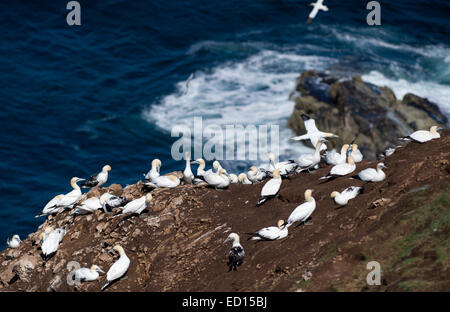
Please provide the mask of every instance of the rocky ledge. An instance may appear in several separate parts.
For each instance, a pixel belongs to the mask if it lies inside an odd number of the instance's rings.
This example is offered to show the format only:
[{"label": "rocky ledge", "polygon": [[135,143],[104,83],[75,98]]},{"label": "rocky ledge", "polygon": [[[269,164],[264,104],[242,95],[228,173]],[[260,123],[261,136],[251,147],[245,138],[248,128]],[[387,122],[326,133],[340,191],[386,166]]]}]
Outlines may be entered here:
[{"label": "rocky ledge", "polygon": [[[320,179],[331,167],[325,166],[312,173],[301,173],[283,181],[278,197],[270,200],[260,207],[254,207],[264,183],[253,185],[233,185],[222,191],[191,185],[182,185],[174,189],[159,189],[152,191],[153,199],[146,212],[138,216],[116,216],[101,211],[73,218],[68,211],[49,218],[16,249],[7,249],[0,253],[0,291],[99,291],[105,279],[104,274],[97,280],[76,285],[66,282],[75,261],[85,268],[95,264],[107,271],[116,258],[107,251],[119,243],[132,261],[126,276],[112,285],[104,291],[325,291],[348,290],[354,291],[415,290],[448,291],[450,287],[450,242],[449,184],[450,178],[450,131],[445,131],[440,138],[423,144],[409,143],[384,160],[387,167],[387,179],[378,183],[366,183],[344,177],[325,183]],[[286,218],[296,206],[304,201],[303,194],[306,188],[313,188],[317,206],[312,216],[312,225],[291,226],[289,236],[281,241],[265,242],[246,241],[245,233],[276,224],[277,220]],[[41,255],[39,236],[47,226],[66,227],[67,231],[56,254],[44,264]],[[239,233],[246,252],[245,262],[237,271],[228,272],[226,264],[229,245],[222,243],[230,231]],[[92,190],[86,196],[98,195],[108,191],[134,200],[146,192],[142,181],[123,189],[119,184]],[[364,192],[346,206],[338,210],[329,195],[334,190],[341,191],[350,185],[364,186]],[[382,271],[382,286],[367,286],[367,261],[379,261]],[[356,171],[375,166],[375,162],[358,163]]]},{"label": "rocky ledge", "polygon": [[397,138],[407,135],[417,130],[428,129],[434,125],[446,125],[448,121],[447,117],[441,112],[436,104],[410,93],[406,94],[402,100],[398,100],[392,90],[387,87],[379,87],[363,81],[358,75],[349,80],[339,79],[326,73],[305,70],[297,80],[296,91],[290,96],[295,102],[294,110],[288,123],[289,127],[298,135],[305,133],[304,124],[300,116],[304,113],[315,119],[317,127],[339,135],[340,139],[330,141],[331,146],[340,146],[344,143],[350,142],[357,136],[356,142],[364,154],[369,159],[376,159],[376,154],[382,152],[389,146],[394,146],[398,144]]}]

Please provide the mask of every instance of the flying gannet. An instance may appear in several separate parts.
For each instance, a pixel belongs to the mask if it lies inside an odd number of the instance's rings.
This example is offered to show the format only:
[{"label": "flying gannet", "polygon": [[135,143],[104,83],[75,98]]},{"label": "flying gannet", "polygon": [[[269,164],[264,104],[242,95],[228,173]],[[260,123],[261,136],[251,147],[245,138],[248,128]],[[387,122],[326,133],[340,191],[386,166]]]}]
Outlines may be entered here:
[{"label": "flying gannet", "polygon": [[334,201],[337,204],[343,206],[347,204],[349,200],[353,199],[354,198],[358,195],[360,194],[363,189],[362,187],[350,186],[343,191],[341,192],[334,191],[331,193],[331,197]]},{"label": "flying gannet", "polygon": [[245,256],[245,252],[243,247],[240,243],[239,235],[235,233],[231,233],[224,242],[225,243],[229,241],[232,241],[232,246],[229,252],[229,254],[227,266],[229,267],[229,271],[234,270],[236,271],[238,266],[240,266],[243,262]]},{"label": "flying gannet", "polygon": [[43,258],[44,262],[45,262],[51,258],[56,252],[59,246],[59,245],[67,231],[66,229],[58,228],[54,230],[50,227],[51,228],[46,228],[44,233],[41,233],[40,237],[42,241],[41,250],[42,250]]},{"label": "flying gannet", "polygon": [[19,235],[15,234],[17,235],[13,235],[11,239],[9,238],[7,238],[7,242],[6,242],[8,247],[11,248],[15,248],[19,247],[20,243],[21,243],[21,239],[20,239]]},{"label": "flying gannet", "polygon": [[96,280],[99,276],[99,273],[105,273],[101,268],[96,265],[93,265],[89,268],[81,268],[77,269],[74,273],[73,278],[75,281],[84,282],[92,281]]},{"label": "flying gannet", "polygon": [[285,225],[283,220],[279,220],[277,226],[272,226],[263,228],[258,231],[254,233],[248,233],[246,234],[251,235],[248,239],[249,240],[278,240],[284,238],[288,235],[288,227]]},{"label": "flying gannet", "polygon": [[305,198],[305,202],[295,208],[288,218],[286,224],[285,222],[286,227],[290,227],[293,223],[297,222],[301,222],[305,223],[312,214],[316,207],[316,203],[314,198],[313,198],[311,194],[315,190],[307,189],[304,194]]},{"label": "flying gannet", "polygon": [[83,181],[86,179],[82,179],[77,177],[73,177],[70,183],[73,189],[72,191],[64,195],[56,204],[56,208],[60,211],[64,209],[70,209],[81,199],[82,195],[81,189],[80,188],[77,184],[77,182]]},{"label": "flying gannet", "polygon": [[433,139],[434,139],[440,138],[440,134],[438,132],[438,131],[443,129],[441,128],[436,126],[432,126],[429,131],[425,130],[420,130],[416,131],[408,136],[399,139],[406,140],[412,140],[420,143],[424,143]]},{"label": "flying gannet", "polygon": [[382,169],[386,169],[387,167],[383,164],[385,163],[378,163],[376,169],[372,168],[367,168],[358,173],[355,177],[354,175],[353,178],[356,178],[366,182],[379,182],[385,179],[386,175],[383,171]]},{"label": "flying gannet", "polygon": [[[302,116],[307,133],[303,135],[291,138],[293,140],[299,141],[300,140],[310,140],[311,144],[315,147],[320,138],[325,138],[330,137],[337,138],[338,136],[332,133],[330,133],[319,131],[317,127],[316,128],[315,120],[311,118],[307,115],[305,114],[300,115]],[[322,143],[320,150],[326,150],[326,145]]]},{"label": "flying gannet", "polygon": [[277,195],[278,192],[280,188],[282,181],[281,177],[280,176],[280,170],[276,168],[273,172],[273,178],[268,181],[263,187],[261,191],[261,196],[258,200],[256,206],[260,206],[261,205],[269,199]]},{"label": "flying gannet", "polygon": [[59,201],[64,195],[65,194],[61,194],[57,195],[51,200],[46,204],[42,211],[42,212],[35,216],[35,218],[50,214],[55,213],[59,210],[59,207],[57,205]]},{"label": "flying gannet", "polygon": [[191,170],[190,163],[190,153],[186,151],[185,156],[186,166],[184,171],[183,172],[183,181],[187,184],[192,184],[195,177]]},{"label": "flying gannet", "polygon": [[294,160],[285,161],[281,162],[275,163],[275,156],[273,153],[269,153],[269,171],[272,172],[276,169],[279,169],[280,176],[285,177],[287,177],[289,174],[294,173],[298,166]]},{"label": "flying gannet", "polygon": [[152,196],[149,192],[148,194],[132,201],[128,203],[123,207],[121,212],[115,215],[125,214],[127,213],[140,214],[145,210],[152,199]]},{"label": "flying gannet", "polygon": [[309,170],[309,169],[313,168],[320,163],[321,158],[320,153],[320,148],[323,143],[327,141],[323,139],[321,139],[317,142],[315,152],[312,154],[302,154],[296,161],[301,170]]},{"label": "flying gannet", "polygon": [[203,176],[204,179],[207,184],[217,189],[223,189],[228,187],[230,183],[230,180],[226,174],[224,169],[219,169],[219,172],[217,173],[210,171],[212,172],[206,172]]},{"label": "flying gannet", "polygon": [[114,208],[122,206],[128,202],[126,199],[118,196],[113,195],[109,193],[104,193],[100,198],[100,202],[105,213],[106,212],[110,211]]},{"label": "flying gannet", "polygon": [[360,150],[359,149],[357,144],[352,144],[350,150],[350,154],[353,158],[355,162],[356,163],[361,162],[363,160],[363,156]]},{"label": "flying gannet", "polygon": [[246,173],[241,173],[240,175],[239,173],[238,179],[239,183],[249,185],[249,184],[253,184],[248,178]]},{"label": "flying gannet", "polygon": [[108,179],[108,172],[111,171],[111,167],[109,165],[105,165],[100,173],[98,173],[92,176],[85,182],[81,184],[81,188],[86,188],[99,187],[106,183]]},{"label": "flying gannet", "polygon": [[347,152],[349,148],[349,144],[344,144],[341,149],[341,153],[337,153],[335,149],[332,150],[324,155],[325,162],[329,165],[335,165],[340,164],[345,162],[347,158]]},{"label": "flying gannet", "polygon": [[252,166],[248,172],[247,173],[248,180],[249,180],[253,183],[257,183],[263,181],[266,177],[267,175],[265,171],[259,170],[256,166]]},{"label": "flying gannet", "polygon": [[130,260],[125,253],[124,249],[121,246],[117,245],[113,247],[113,249],[109,251],[111,253],[115,251],[119,253],[120,257],[110,268],[107,273],[106,277],[106,281],[104,285],[103,285],[101,289],[102,291],[108,287],[111,283],[120,278],[124,276],[128,270],[130,264]]},{"label": "flying gannet", "polygon": [[354,171],[356,167],[354,160],[352,156],[349,156],[346,163],[344,163],[333,166],[327,176],[322,177],[319,179],[327,179],[330,181],[335,178],[338,177],[347,175]]},{"label": "flying gannet", "polygon": [[145,179],[147,182],[160,176],[160,169],[162,164],[160,160],[158,159],[154,159],[151,164],[151,170],[145,175]]},{"label": "flying gannet", "polygon": [[315,2],[309,4],[312,6],[314,6],[313,10],[310,13],[307,22],[308,26],[310,24],[317,14],[319,10],[328,11],[328,7],[324,5],[323,4],[323,0],[318,0],[314,3]]}]

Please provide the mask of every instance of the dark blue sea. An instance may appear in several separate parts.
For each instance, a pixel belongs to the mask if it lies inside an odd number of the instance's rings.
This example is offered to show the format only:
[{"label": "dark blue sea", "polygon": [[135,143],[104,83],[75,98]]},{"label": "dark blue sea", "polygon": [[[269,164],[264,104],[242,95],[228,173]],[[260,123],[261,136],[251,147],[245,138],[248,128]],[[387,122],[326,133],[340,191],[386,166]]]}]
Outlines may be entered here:
[{"label": "dark blue sea", "polygon": [[[449,0],[417,1],[409,0],[381,1],[381,26],[367,26],[367,1],[324,1],[330,11],[319,13],[310,26],[306,25],[311,0],[221,0],[157,1],[81,0],[81,26],[68,26],[66,22],[66,1],[45,1],[3,0],[0,4],[0,121],[2,132],[0,140],[0,247],[4,249],[6,237],[17,233],[24,239],[44,220],[33,218],[54,195],[70,191],[69,179],[74,176],[89,177],[107,163],[112,167],[109,183],[131,184],[142,178],[142,174],[148,171],[152,158],[159,157],[163,162],[162,172],[183,168],[183,162],[172,160],[171,145],[178,138],[170,136],[173,125],[191,125],[193,116],[202,116],[205,124],[223,125],[257,123],[280,124],[281,156],[297,153],[301,146],[292,147],[286,140],[292,135],[286,124],[294,105],[287,99],[294,86],[296,77],[306,69],[335,71],[349,76],[357,74],[373,84],[390,86],[399,98],[409,91],[436,102],[450,118],[450,4]],[[184,82],[191,73],[195,73],[188,94],[184,93]],[[231,170],[243,169],[239,167],[229,164]]]}]

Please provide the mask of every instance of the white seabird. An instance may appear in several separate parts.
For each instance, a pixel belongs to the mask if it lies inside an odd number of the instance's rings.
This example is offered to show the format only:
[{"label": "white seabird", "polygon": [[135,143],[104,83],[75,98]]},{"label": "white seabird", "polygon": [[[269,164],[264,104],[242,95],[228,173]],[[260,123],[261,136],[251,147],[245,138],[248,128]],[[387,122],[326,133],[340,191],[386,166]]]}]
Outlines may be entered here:
[{"label": "white seabird", "polygon": [[363,181],[368,182],[379,182],[385,179],[386,175],[383,171],[382,169],[386,169],[387,167],[383,164],[385,163],[378,163],[376,169],[372,168],[367,168],[358,173],[357,175],[352,178],[357,178]]},{"label": "white seabird", "polygon": [[238,179],[239,183],[249,185],[249,184],[253,184],[248,178],[246,173],[241,173],[240,175],[239,173]]},{"label": "white seabird", "polygon": [[89,268],[80,268],[75,271],[73,277],[74,280],[81,282],[85,282],[92,281],[96,280],[99,276],[99,273],[105,273],[101,268],[96,265],[93,265]]},{"label": "white seabird", "polygon": [[294,173],[298,166],[295,161],[292,160],[275,163],[275,156],[273,153],[269,153],[269,171],[272,172],[276,169],[279,169],[280,176],[285,177],[292,173]]},{"label": "white seabird", "polygon": [[64,194],[60,194],[58,195],[57,195],[51,200],[46,204],[42,211],[42,212],[35,216],[35,218],[50,214],[55,213],[60,209],[57,206],[58,203],[60,199],[64,197]]},{"label": "white seabird", "polygon": [[199,165],[197,169],[196,177],[201,178],[206,171],[205,170],[206,165],[204,159],[203,161],[202,157],[191,162],[191,164],[197,164]]},{"label": "white seabird", "polygon": [[148,181],[149,181],[156,178],[160,176],[160,169],[162,165],[161,161],[158,159],[154,159],[151,164],[151,169],[145,176],[145,180]]},{"label": "white seabird", "polygon": [[263,187],[261,191],[261,196],[258,200],[256,206],[260,206],[261,205],[269,199],[277,195],[278,192],[280,188],[282,181],[281,177],[280,176],[280,170],[276,168],[273,172],[273,178],[268,181]]},{"label": "white seabird", "polygon": [[95,197],[92,197],[85,200],[80,204],[77,206],[73,214],[75,215],[78,214],[82,214],[91,213],[99,209],[100,209],[104,208],[99,198]]},{"label": "white seabird", "polygon": [[[300,140],[305,140],[309,139],[311,143],[314,147],[316,146],[319,139],[324,138],[330,137],[337,138],[338,136],[332,133],[325,132],[319,131],[315,124],[315,120],[311,118],[307,115],[306,114],[302,114],[302,116],[307,133],[303,135],[291,138],[293,140],[299,141]],[[320,150],[326,150],[326,145],[322,143]]]},{"label": "white seabird", "polygon": [[121,212],[115,215],[117,215],[129,213],[139,214],[146,209],[148,205],[152,199],[152,196],[149,192],[148,194],[132,201],[128,203],[123,207]]},{"label": "white seabird", "polygon": [[230,180],[230,183],[235,183],[233,184],[239,183],[238,177],[234,174],[229,174],[228,176]]},{"label": "white seabird", "polygon": [[263,181],[266,177],[267,175],[265,171],[263,171],[259,170],[256,166],[252,166],[248,172],[247,171],[247,176],[249,180],[253,183],[257,183]]},{"label": "white seabird", "polygon": [[106,281],[104,285],[102,286],[101,290],[103,290],[114,281],[124,276],[128,270],[130,264],[130,260],[125,253],[124,249],[120,246],[116,244],[110,252],[116,251],[119,253],[120,257],[110,268],[107,273],[106,277]]},{"label": "white seabird", "polygon": [[313,10],[310,13],[308,17],[307,24],[310,24],[317,14],[319,10],[328,11],[328,7],[324,5],[323,4],[323,0],[318,0],[314,3],[315,2],[309,4],[312,6],[314,6]]},{"label": "white seabird", "polygon": [[104,193],[100,198],[100,202],[104,211],[105,212],[110,211],[114,208],[119,207],[127,203],[127,200],[124,198],[110,194],[111,193]]},{"label": "white seabird", "polygon": [[295,208],[288,218],[286,223],[286,227],[290,227],[293,223],[298,222],[306,222],[316,208],[316,204],[315,199],[311,195],[314,190],[308,189],[307,189],[304,194],[305,198],[305,202]]},{"label": "white seabird", "polygon": [[238,266],[240,266],[243,262],[245,256],[245,252],[243,247],[240,243],[239,235],[235,233],[231,233],[224,242],[225,243],[229,241],[232,241],[232,246],[229,252],[229,254],[227,266],[229,267],[229,271],[234,270],[236,271]]},{"label": "white seabird", "polygon": [[344,144],[341,149],[341,153],[337,153],[335,149],[331,150],[330,152],[326,152],[325,156],[324,157],[325,160],[328,165],[335,165],[340,164],[345,162],[347,158],[347,152],[349,148],[349,144]]},{"label": "white seabird", "polygon": [[213,163],[213,167],[217,174],[221,169],[223,170],[226,175],[227,173],[227,172],[221,165],[219,161],[215,160]]},{"label": "white seabird", "polygon": [[438,131],[443,129],[441,128],[436,126],[432,126],[429,131],[425,130],[418,130],[406,137],[401,138],[401,139],[406,140],[412,140],[417,142],[422,143],[435,139],[440,138],[440,133],[439,135]]},{"label": "white seabird", "polygon": [[21,239],[20,239],[19,235],[15,234],[17,235],[13,235],[11,239],[9,238],[7,238],[7,242],[6,242],[8,247],[11,248],[15,248],[19,247],[20,243],[21,243]]},{"label": "white seabird", "polygon": [[302,170],[308,170],[315,167],[315,166],[319,164],[321,159],[320,152],[320,148],[322,144],[325,140],[321,139],[317,142],[315,150],[316,151],[312,154],[303,154],[298,158],[296,162]]},{"label": "white seabird", "polygon": [[363,160],[363,156],[360,150],[359,149],[357,144],[352,144],[351,147],[351,152],[350,154],[353,158],[355,162],[356,163],[361,162]]},{"label": "white seabird", "polygon": [[171,174],[171,175],[164,176],[160,176],[151,180],[151,181],[144,184],[148,186],[155,188],[159,187],[160,188],[173,188],[179,185],[181,181],[179,180],[177,176]]},{"label": "white seabird", "polygon": [[217,189],[223,189],[228,187],[230,183],[230,180],[226,174],[224,169],[219,169],[219,173],[210,172],[206,172],[203,176],[204,179],[207,184]]},{"label": "white seabird", "polygon": [[343,206],[347,204],[349,200],[350,200],[354,198],[359,194],[360,194],[363,188],[361,187],[351,186],[339,193],[338,191],[334,191],[331,193],[331,197],[334,201],[337,204]]},{"label": "white seabird", "polygon": [[277,226],[272,226],[263,228],[258,231],[254,233],[248,233],[246,234],[251,235],[248,239],[249,240],[278,240],[284,238],[288,235],[288,227],[285,225],[283,220],[279,220]]},{"label": "white seabird", "polygon": [[108,179],[108,172],[111,171],[111,167],[109,165],[105,165],[100,173],[98,173],[92,176],[85,182],[81,184],[81,188],[86,188],[99,187],[106,183]]},{"label": "white seabird", "polygon": [[354,160],[352,156],[349,156],[346,163],[340,164],[333,166],[327,176],[322,177],[319,179],[327,179],[330,181],[335,178],[338,177],[347,175],[354,171],[356,167]]},{"label": "white seabird", "polygon": [[183,181],[187,184],[192,184],[194,179],[195,178],[190,166],[190,153],[186,151],[185,156],[186,166],[184,171],[183,172]]},{"label": "white seabird", "polygon": [[65,209],[70,209],[81,199],[82,195],[81,189],[80,188],[77,184],[77,182],[83,181],[86,179],[82,179],[77,177],[73,177],[70,182],[73,189],[72,191],[66,194],[56,203],[56,207],[60,210]]},{"label": "white seabird", "polygon": [[51,256],[55,254],[59,246],[59,245],[67,231],[65,230],[67,229],[58,228],[54,230],[52,229],[54,228],[46,228],[44,233],[41,233],[42,244],[41,247],[42,252],[44,261],[47,261]]}]

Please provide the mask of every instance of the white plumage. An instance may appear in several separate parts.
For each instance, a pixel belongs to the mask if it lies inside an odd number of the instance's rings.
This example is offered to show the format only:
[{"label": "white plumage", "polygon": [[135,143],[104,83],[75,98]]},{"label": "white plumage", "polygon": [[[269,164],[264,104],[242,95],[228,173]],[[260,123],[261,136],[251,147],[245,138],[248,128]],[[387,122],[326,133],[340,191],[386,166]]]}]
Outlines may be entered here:
[{"label": "white plumage", "polygon": [[192,172],[190,165],[190,153],[186,152],[185,155],[186,166],[184,171],[183,172],[183,181],[188,184],[192,184],[194,179],[194,175]]},{"label": "white plumage", "polygon": [[109,165],[105,165],[100,173],[94,175],[90,177],[87,181],[82,184],[81,183],[81,187],[86,188],[95,187],[99,187],[106,183],[108,179],[108,172],[111,171],[111,167]]},{"label": "white plumage", "polygon": [[322,144],[325,140],[322,140],[322,139],[317,142],[315,152],[312,154],[304,154],[300,156],[297,160],[297,164],[303,169],[309,169],[314,167],[319,164],[321,159],[320,152],[320,148]]},{"label": "white plumage", "polygon": [[207,184],[217,189],[221,189],[226,188],[228,187],[230,183],[230,179],[228,177],[225,173],[224,169],[219,169],[219,172],[217,173],[210,171],[205,172],[203,176],[204,179]]},{"label": "white plumage", "polygon": [[430,131],[424,130],[419,130],[402,139],[411,139],[415,141],[420,143],[424,143],[433,139],[435,139],[440,138],[440,134],[437,131],[442,129],[436,126],[431,126]]},{"label": "white plumage", "polygon": [[356,169],[356,165],[355,164],[352,156],[349,156],[346,163],[336,165],[332,167],[328,175],[321,178],[320,179],[332,178],[340,176],[344,176],[351,173],[352,172]]},{"label": "white plumage", "polygon": [[84,181],[84,179],[80,179],[80,178],[75,177],[71,179],[71,185],[74,189],[72,191],[64,195],[56,204],[56,208],[61,209],[70,209],[81,199],[82,195],[81,189],[80,188],[77,184],[77,182]]},{"label": "white plumage", "polygon": [[59,209],[57,206],[57,205],[60,200],[60,199],[64,197],[64,194],[60,194],[58,195],[57,195],[51,200],[46,204],[41,213],[35,216],[35,218],[46,215],[54,213],[56,213]]},{"label": "white plumage", "polygon": [[122,209],[121,214],[132,213],[139,214],[146,209],[148,204],[151,200],[152,196],[149,192],[148,194],[132,201],[126,204]]},{"label": "white plumage", "polygon": [[277,169],[273,171],[273,178],[266,182],[261,191],[261,197],[258,199],[257,206],[261,205],[265,202],[270,198],[275,196],[278,192],[280,188],[282,181],[281,177],[280,176],[280,171],[281,170]]},{"label": "white plumage", "polygon": [[43,241],[41,247],[44,257],[45,261],[46,260],[57,251],[59,245],[63,238],[66,233],[66,229],[58,228],[54,230],[51,228],[46,228],[45,232],[43,236]]},{"label": "white plumage", "polygon": [[91,213],[95,211],[95,210],[102,209],[103,207],[99,198],[95,197],[91,197],[82,202],[81,204],[76,207],[75,214],[80,214]]},{"label": "white plumage", "polygon": [[259,170],[256,166],[252,166],[248,172],[247,171],[247,176],[249,180],[253,183],[257,183],[262,181],[267,177],[266,172]]},{"label": "white plumage", "polygon": [[99,276],[99,272],[101,273],[105,273],[104,271],[100,269],[97,265],[94,265],[90,268],[81,268],[77,269],[74,273],[74,278],[76,281],[85,282],[92,281],[96,280]]},{"label": "white plumage", "polygon": [[[338,137],[338,136],[332,133],[330,133],[319,131],[315,124],[315,120],[304,114],[302,114],[302,116],[307,133],[303,135],[291,138],[293,140],[307,140],[309,139],[311,143],[314,147],[316,146],[318,141],[322,138],[333,137]],[[327,148],[325,144],[322,144],[320,148],[321,151],[326,149]]]},{"label": "white plumage", "polygon": [[363,156],[360,150],[359,149],[357,144],[352,144],[351,147],[351,152],[350,154],[353,158],[355,163],[361,162],[363,160]]},{"label": "white plumage", "polygon": [[307,23],[310,24],[312,20],[313,19],[314,19],[317,14],[319,10],[328,11],[328,7],[324,5],[323,4],[323,0],[317,0],[314,4],[314,2],[310,4],[310,5],[314,6],[308,17],[308,19]]},{"label": "white plumage", "polygon": [[263,228],[258,231],[254,233],[247,233],[252,236],[248,238],[250,239],[248,240],[278,240],[284,238],[288,235],[288,227],[284,225],[284,221],[283,220],[279,220],[278,222],[278,226],[272,226]]},{"label": "white plumage", "polygon": [[309,189],[305,191],[305,199],[306,201],[302,204],[296,207],[287,219],[286,226],[287,227],[291,226],[293,223],[298,222],[306,222],[308,219],[312,214],[316,207],[316,203],[314,198],[311,195],[313,191]]},{"label": "white plumage", "polygon": [[7,240],[7,246],[10,248],[15,248],[19,247],[20,243],[21,243],[21,239],[20,239],[19,235],[15,234],[17,235],[13,235],[11,239],[9,237]]},{"label": "white plumage", "polygon": [[152,162],[150,171],[145,175],[145,180],[148,181],[149,181],[156,178],[160,176],[160,169],[162,164],[160,160],[158,159],[154,159]]},{"label": "white plumage", "polygon": [[385,179],[386,175],[383,171],[382,169],[387,167],[383,164],[385,163],[380,163],[377,165],[377,169],[371,168],[369,168],[365,169],[358,173],[357,177],[363,181],[370,182],[379,182]]},{"label": "white plumage", "polygon": [[103,290],[112,282],[124,276],[128,270],[130,264],[130,260],[125,253],[122,247],[118,245],[113,248],[113,249],[119,253],[120,257],[110,268],[107,273],[106,278],[106,282],[101,289],[102,290]]},{"label": "white plumage", "polygon": [[333,198],[334,202],[339,205],[345,205],[349,202],[348,201],[354,198],[361,192],[362,188],[363,187],[350,186],[343,191],[339,193],[340,192],[335,191],[331,193],[331,198]]},{"label": "white plumage", "polygon": [[330,165],[335,165],[343,163],[345,163],[347,156],[347,152],[349,148],[349,144],[344,144],[341,149],[341,153],[337,153],[335,149],[331,150],[331,151],[326,153],[324,157],[327,164]]},{"label": "white plumage", "polygon": [[173,188],[179,185],[180,183],[180,179],[173,175],[169,175],[167,176],[160,176],[151,180],[151,181],[146,183],[145,185],[150,186],[156,188],[156,187],[165,188]]},{"label": "white plumage", "polygon": [[248,184],[253,184],[248,178],[246,173],[241,173],[240,175],[239,173],[238,180],[241,184],[245,184],[250,185]]}]

